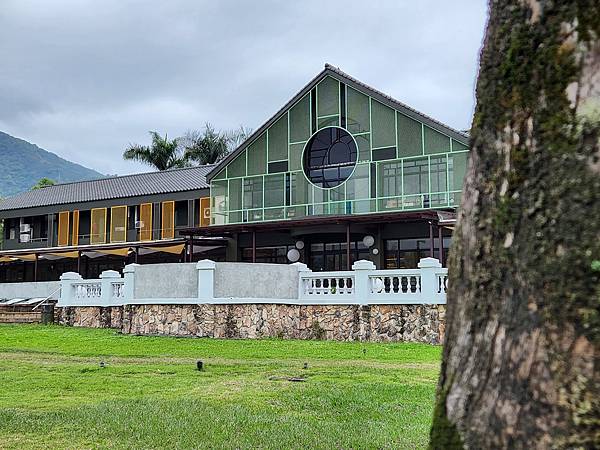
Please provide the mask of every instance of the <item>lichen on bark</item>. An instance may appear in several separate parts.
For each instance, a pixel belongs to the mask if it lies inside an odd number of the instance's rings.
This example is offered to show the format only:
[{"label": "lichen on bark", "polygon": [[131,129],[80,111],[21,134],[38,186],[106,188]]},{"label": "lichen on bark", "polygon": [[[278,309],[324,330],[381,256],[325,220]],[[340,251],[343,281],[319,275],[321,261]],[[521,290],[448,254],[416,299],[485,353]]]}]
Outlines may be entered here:
[{"label": "lichen on bark", "polygon": [[492,0],[477,89],[477,105],[471,132],[471,155],[449,263],[450,273],[446,341],[432,436],[457,432],[465,448],[517,447],[526,448],[600,446],[600,272],[593,269],[593,262],[600,259],[600,169],[600,122],[597,114],[600,94],[600,2],[588,0],[549,1],[545,0]]}]

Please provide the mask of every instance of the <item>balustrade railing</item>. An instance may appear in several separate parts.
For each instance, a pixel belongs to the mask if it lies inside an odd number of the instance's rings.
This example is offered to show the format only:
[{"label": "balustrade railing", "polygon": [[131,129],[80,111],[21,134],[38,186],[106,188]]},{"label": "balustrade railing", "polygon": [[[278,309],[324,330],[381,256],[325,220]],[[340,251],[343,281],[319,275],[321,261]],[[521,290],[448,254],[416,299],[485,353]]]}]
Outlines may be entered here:
[{"label": "balustrade railing", "polygon": [[[198,272],[197,295],[192,298],[176,296],[158,299],[164,303],[220,304],[232,303],[331,304],[445,304],[448,281],[447,272],[435,258],[423,258],[419,263],[419,269],[409,269],[377,270],[372,262],[362,260],[355,263],[352,271],[320,272],[312,272],[306,265],[298,263],[294,264],[298,277],[294,275],[285,282],[290,283],[298,282],[296,286],[288,286],[297,291],[297,295],[269,298],[255,298],[248,294],[223,298],[215,296],[216,289],[215,271],[219,269],[216,263],[207,260],[197,263],[196,268]],[[79,274],[70,272],[61,277],[61,296],[58,306],[112,306],[130,304],[151,304],[156,299],[148,298],[135,298],[136,265],[129,265],[124,270],[124,279],[118,272],[105,270],[97,280],[83,280]],[[259,284],[261,271],[257,271],[255,281]],[[141,286],[145,292],[152,290],[152,286]],[[154,279],[146,279],[143,283],[154,283]]]}]

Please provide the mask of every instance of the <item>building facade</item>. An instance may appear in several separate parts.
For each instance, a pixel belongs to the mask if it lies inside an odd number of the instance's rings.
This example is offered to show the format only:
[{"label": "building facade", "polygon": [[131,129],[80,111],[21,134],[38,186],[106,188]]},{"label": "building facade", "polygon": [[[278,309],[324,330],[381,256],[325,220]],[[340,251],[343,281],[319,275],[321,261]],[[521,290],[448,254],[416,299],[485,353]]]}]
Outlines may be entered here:
[{"label": "building facade", "polygon": [[75,271],[90,277],[98,276],[103,270],[120,270],[128,263],[177,262],[195,258],[206,257],[223,259],[225,241],[221,239],[182,240],[178,233],[179,229],[208,225],[210,212],[209,187],[206,181],[206,174],[212,167],[205,166],[186,169],[180,169],[56,185],[24,193],[0,202],[0,217],[3,221],[3,248],[0,254],[0,282],[23,281],[55,281],[65,271]]},{"label": "building facade", "polygon": [[185,230],[188,236],[227,236],[230,243],[227,254],[229,260],[284,263],[299,260],[306,263],[314,270],[346,270],[356,259],[370,259],[380,268],[415,267],[420,257],[435,256],[444,260],[449,243],[455,210],[459,203],[468,154],[468,136],[416,111],[362,83],[327,64],[326,68],[237,149],[206,175],[210,184],[211,222],[209,228]]},{"label": "building facade", "polygon": [[435,256],[444,262],[450,242],[455,210],[459,203],[468,154],[468,136],[425,115],[364,84],[328,64],[325,69],[241,145],[217,165],[183,169],[59,185],[25,193],[0,202],[0,220],[4,220],[4,247],[0,254],[0,281],[55,280],[64,271],[77,271],[86,277],[95,277],[104,269],[121,269],[127,263],[194,261],[204,257],[216,260],[273,263],[305,262],[312,270],[347,270],[356,259],[372,260],[378,268],[413,268],[422,257]]}]

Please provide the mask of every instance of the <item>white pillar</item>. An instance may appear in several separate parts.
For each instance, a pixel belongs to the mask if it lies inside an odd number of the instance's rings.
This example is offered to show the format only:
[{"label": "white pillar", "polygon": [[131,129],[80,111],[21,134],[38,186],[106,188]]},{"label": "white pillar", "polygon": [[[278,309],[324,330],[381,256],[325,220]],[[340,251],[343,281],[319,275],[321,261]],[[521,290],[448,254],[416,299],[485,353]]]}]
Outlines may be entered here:
[{"label": "white pillar", "polygon": [[303,274],[311,273],[312,271],[306,264],[298,262],[291,264],[291,265],[297,268],[298,272],[298,280],[297,287],[298,285],[297,299],[300,300],[304,298],[305,291],[303,290],[305,289],[302,277],[302,273]]},{"label": "white pillar", "polygon": [[71,306],[74,302],[74,296],[73,283],[83,280],[82,279],[81,275],[75,272],[65,272],[60,277],[60,283],[61,289],[59,301],[56,306]]},{"label": "white pillar", "polygon": [[206,259],[197,262],[196,267],[198,271],[198,295],[199,303],[212,303],[214,299],[214,275],[216,268],[216,262]]},{"label": "white pillar", "polygon": [[135,297],[135,272],[139,264],[132,263],[125,266],[123,270],[124,284],[124,293],[123,304],[130,304]]},{"label": "white pillar", "polygon": [[369,299],[371,295],[371,288],[369,282],[369,276],[376,267],[373,262],[366,260],[360,260],[355,262],[352,266],[354,273],[354,296],[357,303],[362,305],[366,305],[369,303]]},{"label": "white pillar", "polygon": [[121,279],[119,272],[112,270],[108,270],[104,271],[100,274],[101,284],[101,296],[100,300],[101,306],[111,306],[113,303],[113,291],[112,282]]},{"label": "white pillar", "polygon": [[421,294],[423,303],[428,304],[434,304],[438,303],[438,282],[436,274],[442,266],[438,259],[429,257],[420,259],[418,264],[421,274]]}]

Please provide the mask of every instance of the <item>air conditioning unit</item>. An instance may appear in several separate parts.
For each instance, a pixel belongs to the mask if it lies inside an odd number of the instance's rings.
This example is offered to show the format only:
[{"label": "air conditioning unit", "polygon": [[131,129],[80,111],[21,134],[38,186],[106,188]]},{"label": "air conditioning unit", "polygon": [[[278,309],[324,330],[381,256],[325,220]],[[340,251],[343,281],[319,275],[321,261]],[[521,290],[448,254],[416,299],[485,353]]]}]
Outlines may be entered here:
[{"label": "air conditioning unit", "polygon": [[20,232],[21,234],[30,233],[31,229],[31,225],[30,224],[22,223],[24,224],[20,224]]},{"label": "air conditioning unit", "polygon": [[31,235],[29,234],[21,234],[20,237],[19,241],[22,243],[29,243],[31,238]]},{"label": "air conditioning unit", "polygon": [[144,228],[144,222],[142,221],[136,221],[135,223],[135,227],[136,229],[140,229]]}]

